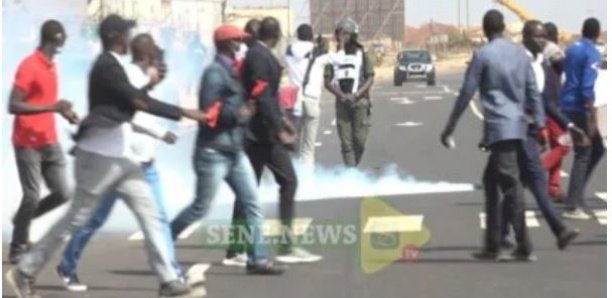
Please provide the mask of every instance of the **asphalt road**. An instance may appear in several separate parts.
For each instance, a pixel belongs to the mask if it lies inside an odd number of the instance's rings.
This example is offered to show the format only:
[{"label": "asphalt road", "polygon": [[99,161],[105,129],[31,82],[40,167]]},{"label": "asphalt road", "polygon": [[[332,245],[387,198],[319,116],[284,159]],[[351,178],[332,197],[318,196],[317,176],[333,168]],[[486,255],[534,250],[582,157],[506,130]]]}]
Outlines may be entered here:
[{"label": "asphalt road", "polygon": [[[479,215],[483,208],[483,196],[478,187],[487,155],[476,148],[482,132],[481,121],[468,108],[456,131],[457,149],[447,150],[439,144],[438,138],[461,82],[461,73],[439,75],[437,87],[426,87],[422,82],[413,82],[394,88],[389,81],[376,83],[373,93],[374,106],[372,124],[367,151],[360,169],[374,176],[379,175],[385,166],[394,163],[403,175],[408,175],[415,181],[466,183],[476,186],[472,191],[451,192],[431,191],[419,194],[400,194],[376,197],[400,212],[421,218],[411,239],[425,238],[425,244],[414,248],[411,255],[404,255],[391,245],[367,243],[365,248],[357,242],[347,245],[318,245],[308,248],[324,256],[324,261],[316,264],[291,266],[285,275],[278,277],[247,277],[241,269],[218,266],[224,254],[222,250],[207,249],[202,246],[202,234],[197,231],[177,244],[177,252],[182,264],[211,263],[213,267],[206,273],[208,297],[411,297],[428,298],[455,297],[459,298],[572,297],[603,297],[606,293],[606,241],[605,211],[597,220],[567,223],[582,230],[576,243],[565,251],[558,251],[550,231],[537,211],[529,227],[538,261],[530,264],[516,263],[501,264],[473,261],[469,254],[479,248],[482,236]],[[157,280],[148,268],[141,242],[127,240],[129,233],[113,233],[102,231],[92,242],[85,254],[79,271],[81,279],[89,284],[90,291],[78,294],[63,291],[53,269],[57,256],[37,279],[42,297],[156,297]],[[311,226],[335,224],[340,225],[359,224],[364,204],[363,198],[339,198],[335,199],[300,202],[297,207],[299,216],[313,218]],[[323,101],[317,162],[329,166],[341,163],[338,138],[334,125],[334,106],[331,98]],[[590,205],[597,209],[606,209],[606,202],[594,195],[606,191],[605,159],[594,175],[587,192]],[[3,285],[4,297],[13,297],[10,289]],[[274,217],[275,206],[268,206],[268,217]],[[398,262],[381,256],[397,254]],[[369,273],[368,265],[374,265],[378,271]],[[565,171],[569,172],[571,156],[565,164]],[[534,208],[533,199],[528,194],[529,207]],[[8,269],[5,261],[2,272]]]}]

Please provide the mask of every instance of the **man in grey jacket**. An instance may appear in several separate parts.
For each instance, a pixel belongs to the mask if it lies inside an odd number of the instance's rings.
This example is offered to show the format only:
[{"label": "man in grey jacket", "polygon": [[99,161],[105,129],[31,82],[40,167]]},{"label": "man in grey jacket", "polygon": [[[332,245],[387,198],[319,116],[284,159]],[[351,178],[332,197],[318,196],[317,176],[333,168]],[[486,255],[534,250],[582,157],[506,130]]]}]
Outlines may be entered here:
[{"label": "man in grey jacket", "polygon": [[[477,90],[480,89],[480,95],[485,117],[484,122],[485,144],[491,151],[483,178],[486,200],[485,205],[487,217],[484,250],[474,254],[474,258],[488,260],[505,260],[514,259],[524,261],[533,261],[532,246],[526,227],[524,212],[524,201],[517,157],[521,149],[521,141],[526,139],[527,124],[533,123],[539,128],[544,126],[545,119],[542,105],[530,59],[522,46],[502,38],[502,34],[505,28],[503,15],[498,10],[489,10],[483,18],[483,29],[490,43],[475,52],[468,68],[463,85],[447,124],[441,136],[442,144],[447,147],[453,147],[452,134],[458,120]],[[504,206],[509,206],[511,223],[516,235],[517,249],[511,256],[500,256],[500,244],[501,226],[499,214],[500,206],[499,193],[500,189],[503,195]],[[530,120],[525,114],[526,109],[534,112]]]}]

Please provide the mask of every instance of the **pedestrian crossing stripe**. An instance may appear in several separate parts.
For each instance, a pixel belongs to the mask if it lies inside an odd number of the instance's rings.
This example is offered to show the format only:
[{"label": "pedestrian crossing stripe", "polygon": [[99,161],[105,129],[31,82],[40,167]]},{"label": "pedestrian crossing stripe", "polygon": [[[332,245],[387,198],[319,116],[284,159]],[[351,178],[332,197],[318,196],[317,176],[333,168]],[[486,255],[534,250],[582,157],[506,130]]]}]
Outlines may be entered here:
[{"label": "pedestrian crossing stripe", "polygon": [[[262,229],[264,236],[269,237],[277,237],[282,235],[282,225],[280,219],[267,219],[263,221]],[[305,234],[308,228],[311,224],[314,218],[294,218],[292,225],[292,231],[294,236],[299,236]]]},{"label": "pedestrian crossing stripe", "polygon": [[597,192],[599,193],[595,193],[595,197],[596,196],[606,202],[607,202],[607,192]]},{"label": "pedestrian crossing stripe", "polygon": [[141,230],[131,235],[128,239],[128,241],[139,241],[144,240],[144,235]]},{"label": "pedestrian crossing stripe", "polygon": [[[178,238],[182,240],[189,238],[200,226],[201,224],[197,222],[191,225],[180,234]],[[128,241],[140,241],[144,240],[144,235],[142,231],[138,231],[128,237]]]},{"label": "pedestrian crossing stripe", "polygon": [[[538,220],[534,211],[530,210],[526,210],[528,211],[525,211],[525,215],[526,223],[527,227],[533,228],[540,227],[539,221]],[[483,211],[479,213],[480,225],[481,229],[486,229],[486,215]]]},{"label": "pedestrian crossing stripe", "polygon": [[601,209],[599,210],[594,210],[593,212],[597,221],[602,225],[607,225],[607,209]]},{"label": "pedestrian crossing stripe", "polygon": [[184,230],[184,231],[179,234],[178,238],[182,240],[189,238],[200,226],[202,224],[199,222],[195,222]]},{"label": "pedestrian crossing stripe", "polygon": [[442,96],[425,96],[424,99],[426,101],[435,101],[444,99],[442,97]]},{"label": "pedestrian crossing stripe", "polygon": [[414,127],[421,126],[424,124],[420,122],[416,122],[408,121],[407,122],[399,123],[395,124],[395,126],[406,127]]},{"label": "pedestrian crossing stripe", "polygon": [[416,232],[422,230],[422,225],[424,217],[423,215],[402,215],[398,216],[390,216],[368,217],[363,233],[377,233],[400,232]]}]

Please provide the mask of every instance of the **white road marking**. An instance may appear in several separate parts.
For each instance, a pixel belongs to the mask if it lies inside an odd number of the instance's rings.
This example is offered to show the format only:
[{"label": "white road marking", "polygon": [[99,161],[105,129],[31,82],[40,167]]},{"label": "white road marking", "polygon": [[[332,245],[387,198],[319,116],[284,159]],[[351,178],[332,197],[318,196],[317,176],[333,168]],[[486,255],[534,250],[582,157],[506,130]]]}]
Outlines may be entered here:
[{"label": "white road marking", "polygon": [[191,286],[198,285],[203,285],[204,281],[206,280],[205,273],[210,269],[211,265],[207,263],[196,263],[188,268],[186,272],[186,276],[188,277],[189,283]]},{"label": "white road marking", "polygon": [[390,216],[368,217],[363,233],[377,233],[400,232],[417,232],[422,230],[422,225],[424,217],[423,215],[403,215],[399,216]]},{"label": "white road marking", "polygon": [[595,197],[596,196],[601,199],[607,203],[607,192],[597,192],[599,193],[595,193]]},{"label": "white road marking", "polygon": [[[526,210],[525,213],[526,223],[527,227],[536,228],[534,227],[539,227],[540,225],[536,217],[535,216],[535,212],[531,210]],[[483,211],[479,213],[480,225],[481,229],[486,229],[486,215]]]},{"label": "white road marking", "polygon": [[414,87],[419,88],[425,88],[428,86],[426,85],[417,85]]},{"label": "white road marking", "polygon": [[441,96],[425,96],[424,99],[426,101],[436,101],[441,100],[444,98]]},{"label": "white road marking", "polygon": [[[278,236],[282,236],[282,225],[279,219],[267,219],[263,221],[263,226],[262,228],[264,236],[269,237]],[[295,236],[303,235],[306,231],[312,222],[314,218],[295,218],[293,221],[292,229]]]},{"label": "white road marking", "polygon": [[142,231],[139,231],[131,235],[128,239],[128,241],[139,241],[144,240],[144,235]]},{"label": "white road marking", "polygon": [[200,226],[202,224],[199,222],[195,222],[195,223],[186,228],[183,232],[179,234],[178,238],[182,240],[189,238]]},{"label": "white road marking", "polygon": [[407,122],[399,123],[395,124],[395,126],[406,127],[413,127],[422,126],[423,124],[424,123],[408,121]]},{"label": "white road marking", "polygon": [[330,130],[327,130],[323,131],[324,136],[325,135],[329,135],[332,134],[332,131]]},{"label": "white road marking", "polygon": [[391,97],[390,100],[393,101],[400,101],[409,100],[409,98],[407,97]]},{"label": "white road marking", "polygon": [[531,210],[529,210],[525,212],[526,223],[527,227],[539,227],[540,225],[535,215],[535,212]]},{"label": "white road marking", "polygon": [[334,118],[331,123],[332,126],[336,126],[336,118]]},{"label": "white road marking", "polygon": [[315,147],[321,147],[322,145],[322,143],[320,142],[315,142],[314,146],[315,144]]},{"label": "white road marking", "polygon": [[451,93],[451,92],[450,88],[446,85],[442,86],[444,92],[447,93]]},{"label": "white road marking", "polygon": [[595,216],[597,221],[602,225],[607,225],[607,209],[602,209],[598,210],[594,210],[593,212]]},{"label": "white road marking", "polygon": [[414,104],[415,102],[408,99],[400,102],[399,103],[399,104],[403,104],[406,105],[410,104]]},{"label": "white road marking", "polygon": [[560,176],[564,178],[570,177],[568,176],[570,175],[566,172],[565,171],[561,171],[561,172]]}]

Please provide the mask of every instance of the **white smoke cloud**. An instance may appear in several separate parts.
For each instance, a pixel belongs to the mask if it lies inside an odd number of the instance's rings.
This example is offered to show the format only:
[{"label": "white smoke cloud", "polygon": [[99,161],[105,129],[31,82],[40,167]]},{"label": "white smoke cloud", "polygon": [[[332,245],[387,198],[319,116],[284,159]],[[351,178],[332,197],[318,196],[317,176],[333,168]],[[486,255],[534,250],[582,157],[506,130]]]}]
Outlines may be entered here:
[{"label": "white smoke cloud", "polygon": [[[378,173],[353,168],[317,166],[313,169],[295,162],[299,185],[296,201],[308,201],[330,199],[356,199],[374,196],[413,195],[435,193],[473,191],[474,185],[465,183],[435,182],[418,181],[414,176],[401,174],[399,169],[395,164],[390,164]],[[195,137],[193,131],[183,135],[180,143],[173,147],[160,148],[158,156],[158,166],[168,213],[172,218],[192,202],[195,192],[195,178],[191,164],[192,146]],[[213,202],[212,207],[206,219],[224,221],[230,219],[235,196],[225,183],[220,188]],[[118,203],[105,227],[106,230],[125,232],[137,231],[136,221],[123,203]],[[278,187],[270,173],[266,171],[259,189],[259,199],[262,204],[274,203],[278,202]],[[65,206],[35,221],[32,230],[32,238],[36,238],[44,233],[52,223],[62,216],[66,207]],[[17,188],[4,198],[5,213],[3,226],[5,233],[12,227],[8,221],[18,206],[21,193]],[[12,185],[19,185],[15,175],[9,175]],[[14,174],[16,169],[12,166]]]},{"label": "white smoke cloud", "polygon": [[[57,57],[60,77],[60,96],[72,100],[78,113],[83,116],[87,109],[87,77],[90,67],[99,51],[99,43],[95,35],[95,30],[84,15],[62,17],[62,11],[54,11],[51,6],[42,13],[5,4],[3,15],[3,33],[6,40],[17,37],[3,44],[2,58],[4,67],[2,81],[4,88],[3,98],[7,98],[17,65],[23,58],[34,50],[38,42],[38,29],[44,20],[52,16],[63,22],[69,37],[62,54]],[[302,201],[407,194],[418,194],[438,192],[472,191],[473,185],[441,182],[425,182],[408,175],[401,174],[397,166],[390,165],[379,173],[340,167],[329,167],[317,166],[314,170],[298,165],[299,185],[297,200]],[[158,164],[169,215],[174,216],[194,199],[195,181],[191,161],[194,138],[194,130],[182,133],[180,142],[174,146],[159,147]],[[211,59],[212,51],[209,40],[193,51],[185,50],[185,44],[195,42],[184,38],[186,33],[170,29],[161,34],[162,28],[150,28],[167,40],[166,55],[170,70],[165,89],[161,93],[174,102],[180,102],[179,97],[184,97],[185,90],[193,90],[193,81],[186,88],[180,87],[186,78],[191,80],[199,78],[205,63]],[[3,138],[0,142],[3,166],[0,178],[5,187],[2,197],[3,240],[9,239],[12,228],[11,220],[21,200],[21,190],[10,139],[13,117],[7,116],[5,108],[0,108]],[[118,203],[105,228],[115,231],[130,232],[136,230],[136,222],[123,203]],[[234,196],[225,184],[217,195],[208,219],[226,219],[230,217]],[[63,206],[33,222],[31,235],[33,240],[38,239],[51,225],[64,214],[67,206]],[[270,176],[264,178],[259,191],[259,198],[262,203],[276,203],[278,199],[278,188]],[[57,119],[60,141],[66,150],[73,145],[68,132],[75,130],[59,118]],[[72,157],[68,156],[68,177],[73,185]]]}]

